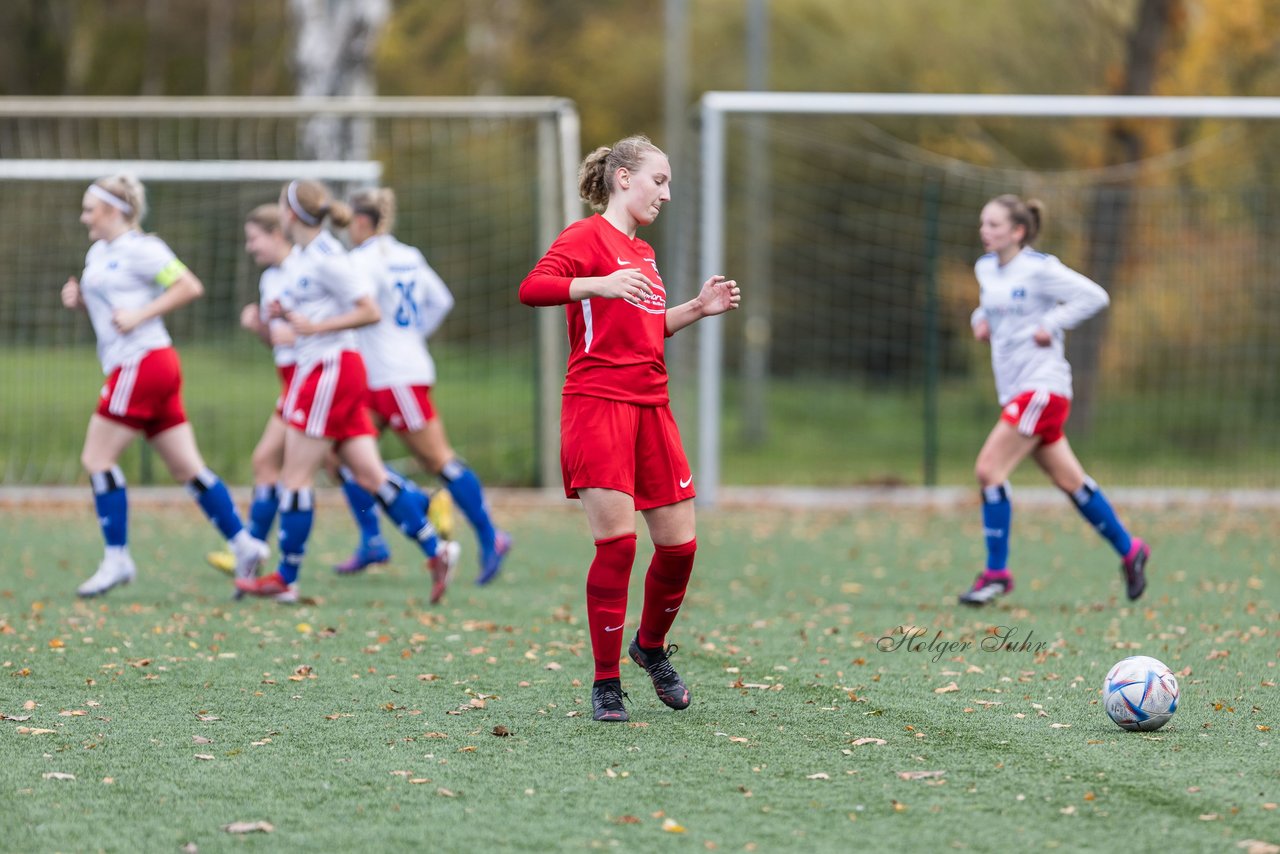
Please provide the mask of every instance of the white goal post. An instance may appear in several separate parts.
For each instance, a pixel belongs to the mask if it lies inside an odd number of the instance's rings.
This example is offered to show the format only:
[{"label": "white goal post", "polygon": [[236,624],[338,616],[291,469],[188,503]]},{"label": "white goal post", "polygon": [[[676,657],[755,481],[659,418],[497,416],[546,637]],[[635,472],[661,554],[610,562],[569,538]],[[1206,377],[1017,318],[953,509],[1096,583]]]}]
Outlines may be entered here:
[{"label": "white goal post", "polygon": [[[700,101],[700,206],[699,280],[718,273],[736,274],[725,267],[727,206],[726,167],[730,140],[725,137],[727,116],[773,116],[807,114],[815,116],[882,117],[989,117],[1193,119],[1264,120],[1280,118],[1280,98],[1230,97],[1169,97],[885,94],[769,92],[707,92]],[[708,506],[717,503],[721,479],[722,384],[725,354],[723,318],[711,318],[698,324],[699,341],[696,464],[699,502]],[[742,283],[745,299],[752,299],[750,282]]]}]

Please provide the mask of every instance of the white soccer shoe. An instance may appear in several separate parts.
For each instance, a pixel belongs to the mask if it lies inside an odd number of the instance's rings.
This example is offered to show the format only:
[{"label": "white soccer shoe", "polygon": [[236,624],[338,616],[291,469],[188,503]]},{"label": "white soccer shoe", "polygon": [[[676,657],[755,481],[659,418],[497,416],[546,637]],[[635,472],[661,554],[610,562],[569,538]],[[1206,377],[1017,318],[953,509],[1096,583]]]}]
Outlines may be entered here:
[{"label": "white soccer shoe", "polygon": [[266,542],[246,536],[231,543],[232,550],[235,556],[234,573],[235,579],[251,579],[256,577],[271,552]]},{"label": "white soccer shoe", "polygon": [[442,599],[455,574],[460,560],[461,550],[460,544],[455,541],[440,539],[436,556],[428,559],[427,566],[432,578],[432,588],[430,596],[431,605],[438,604]]},{"label": "white soccer shoe", "polygon": [[87,598],[100,595],[117,586],[130,583],[136,577],[136,567],[130,555],[125,554],[122,556],[104,557],[95,573],[77,588],[77,594],[81,597]]}]

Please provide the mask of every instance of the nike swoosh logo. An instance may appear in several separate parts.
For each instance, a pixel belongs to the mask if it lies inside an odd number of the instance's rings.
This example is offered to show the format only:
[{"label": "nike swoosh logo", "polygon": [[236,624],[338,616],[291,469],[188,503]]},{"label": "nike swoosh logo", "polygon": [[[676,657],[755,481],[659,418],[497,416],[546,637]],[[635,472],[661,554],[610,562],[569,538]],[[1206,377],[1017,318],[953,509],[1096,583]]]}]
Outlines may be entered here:
[{"label": "nike swoosh logo", "polygon": [[680,607],[675,607],[677,608],[668,608],[664,609],[665,613],[673,613],[678,611]]},{"label": "nike swoosh logo", "polygon": [[616,261],[619,266],[629,266],[631,262],[625,260],[620,258],[621,257],[616,257]]},{"label": "nike swoosh logo", "polygon": [[621,630],[625,624],[620,625],[613,627],[607,627],[609,626],[604,627],[604,632],[613,632]]},{"label": "nike swoosh logo", "polygon": [[687,488],[691,483],[693,479],[692,474],[686,479],[680,480],[679,484],[680,488]]}]

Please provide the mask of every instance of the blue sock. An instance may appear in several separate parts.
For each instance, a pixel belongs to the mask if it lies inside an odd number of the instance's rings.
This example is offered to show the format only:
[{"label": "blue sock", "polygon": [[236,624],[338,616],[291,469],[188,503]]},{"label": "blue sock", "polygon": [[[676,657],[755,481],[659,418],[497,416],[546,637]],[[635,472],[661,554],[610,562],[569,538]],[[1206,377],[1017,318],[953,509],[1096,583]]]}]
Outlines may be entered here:
[{"label": "blue sock", "polygon": [[456,458],[451,460],[443,467],[440,476],[457,505],[466,516],[475,531],[483,552],[488,553],[494,549],[495,532],[484,497],[482,486],[477,476],[463,463]]},{"label": "blue sock", "polygon": [[128,523],[128,506],[126,482],[122,471],[117,465],[106,471],[97,473],[90,476],[98,518],[106,545],[110,547],[123,547],[127,545]]},{"label": "blue sock", "polygon": [[230,540],[238,534],[244,527],[225,484],[209,468],[203,468],[187,485],[188,492],[194,497],[206,515],[222,533],[225,539]]},{"label": "blue sock", "polygon": [[266,541],[269,535],[277,513],[280,501],[279,492],[276,484],[255,485],[253,499],[250,509],[250,535],[256,539]]},{"label": "blue sock", "polygon": [[342,488],[351,512],[360,530],[362,545],[367,545],[373,540],[380,538],[380,526],[374,497],[357,483],[351,471],[344,466],[339,470],[342,481]]},{"label": "blue sock", "polygon": [[1007,571],[1009,539],[1011,522],[1011,505],[1007,483],[995,486],[984,487],[982,491],[982,510],[984,533],[988,553],[987,566],[988,571]]},{"label": "blue sock", "polygon": [[278,571],[286,583],[293,584],[298,577],[314,517],[314,494],[312,489],[304,488],[297,490],[281,490],[280,501],[280,523],[279,544],[281,555]]},{"label": "blue sock", "polygon": [[1132,546],[1131,537],[1116,515],[1114,511],[1095,481],[1086,476],[1084,485],[1071,496],[1075,505],[1081,514],[1113,547],[1121,557],[1127,557]]},{"label": "blue sock", "polygon": [[438,536],[426,516],[429,499],[421,490],[392,471],[388,470],[388,478],[377,492],[376,499],[390,518],[394,520],[399,528],[405,535],[418,542],[426,557],[434,557],[438,549]]}]

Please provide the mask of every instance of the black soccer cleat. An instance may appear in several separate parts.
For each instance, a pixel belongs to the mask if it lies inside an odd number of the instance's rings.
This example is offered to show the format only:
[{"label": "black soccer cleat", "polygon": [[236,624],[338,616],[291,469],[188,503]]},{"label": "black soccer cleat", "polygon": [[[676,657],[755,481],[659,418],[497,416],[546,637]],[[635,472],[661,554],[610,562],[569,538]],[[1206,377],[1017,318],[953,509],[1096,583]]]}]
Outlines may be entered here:
[{"label": "black soccer cleat", "polygon": [[989,572],[984,572],[979,574],[971,587],[957,597],[960,604],[978,607],[985,605],[997,598],[1006,595],[1012,591],[1014,586],[1012,577],[1007,574],[997,574]]},{"label": "black soccer cleat", "polygon": [[1142,539],[1134,537],[1132,543],[1130,553],[1122,562],[1121,571],[1125,579],[1127,596],[1129,600],[1136,600],[1142,595],[1146,586],[1145,567],[1151,553],[1151,549]]},{"label": "black soccer cleat", "polygon": [[675,643],[664,648],[647,652],[638,645],[638,633],[629,645],[629,655],[634,662],[648,673],[653,683],[658,698],[670,708],[678,710],[687,708],[690,702],[690,693],[686,685],[670,663],[669,657],[679,650]]},{"label": "black soccer cleat", "polygon": [[614,722],[624,722],[628,720],[629,716],[624,704],[627,694],[621,689],[620,680],[616,679],[598,681],[593,685],[592,692],[593,719],[597,721]]}]

